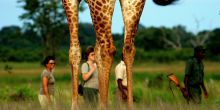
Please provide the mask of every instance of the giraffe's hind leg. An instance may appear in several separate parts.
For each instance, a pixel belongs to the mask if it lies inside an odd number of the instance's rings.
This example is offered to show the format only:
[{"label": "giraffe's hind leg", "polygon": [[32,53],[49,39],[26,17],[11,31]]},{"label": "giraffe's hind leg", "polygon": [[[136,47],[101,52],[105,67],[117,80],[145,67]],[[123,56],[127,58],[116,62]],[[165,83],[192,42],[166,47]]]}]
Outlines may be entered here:
[{"label": "giraffe's hind leg", "polygon": [[138,26],[140,18],[145,2],[145,0],[120,0],[121,5],[122,9],[123,18],[125,27],[124,41],[123,52],[123,56],[126,67],[127,78],[128,84],[127,82],[128,90],[128,109],[134,109],[133,102],[133,96],[132,87],[133,89],[132,80],[132,67],[134,59],[135,53],[135,48],[134,41],[135,35],[137,31]]},{"label": "giraffe's hind leg", "polygon": [[109,82],[110,72],[113,60],[113,58],[115,51],[115,47],[113,46],[110,48],[102,47],[97,44],[95,50],[96,57],[96,61],[98,66],[99,78],[99,82],[100,104],[100,109],[103,110],[107,109],[108,101],[108,92]]}]

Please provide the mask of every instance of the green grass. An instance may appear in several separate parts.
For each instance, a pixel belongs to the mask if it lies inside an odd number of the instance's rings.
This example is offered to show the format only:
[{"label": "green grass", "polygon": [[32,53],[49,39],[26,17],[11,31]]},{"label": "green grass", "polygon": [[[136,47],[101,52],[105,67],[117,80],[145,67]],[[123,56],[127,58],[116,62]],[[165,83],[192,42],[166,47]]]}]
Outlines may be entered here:
[{"label": "green grass", "polygon": [[[167,64],[151,63],[147,63],[135,64],[133,68],[133,93],[135,101],[134,103],[136,109],[144,110],[148,109],[157,110],[195,110],[218,110],[220,103],[220,72],[218,68],[220,65],[219,63],[205,62],[206,64],[205,83],[207,87],[209,94],[209,98],[205,101],[203,97],[202,103],[200,106],[188,105],[185,101],[180,92],[175,86],[171,84],[172,89],[174,93],[174,97],[169,87],[169,83],[166,77],[170,68],[174,68],[175,73],[183,85],[183,75],[184,62],[177,62],[175,63]],[[5,63],[0,63],[0,110],[30,110],[28,109],[36,110],[40,109],[38,100],[37,95],[39,91],[40,85],[40,75],[43,68],[39,63],[9,63],[7,64],[13,67],[11,74],[4,70]],[[64,109],[70,109],[71,105],[71,78],[70,69],[68,64],[64,65],[57,65],[55,70],[56,88],[56,92],[55,97],[57,100],[57,108]],[[109,95],[109,105],[111,109],[118,109],[116,105],[115,97],[114,92],[115,94],[116,85],[114,73],[115,63],[112,68],[112,72],[110,76]],[[157,81],[155,82],[152,80],[162,73],[162,81]],[[84,107],[82,97],[79,97],[79,101],[82,107]],[[19,96],[23,98],[23,99],[19,101]],[[151,82],[154,85],[150,85]]]}]

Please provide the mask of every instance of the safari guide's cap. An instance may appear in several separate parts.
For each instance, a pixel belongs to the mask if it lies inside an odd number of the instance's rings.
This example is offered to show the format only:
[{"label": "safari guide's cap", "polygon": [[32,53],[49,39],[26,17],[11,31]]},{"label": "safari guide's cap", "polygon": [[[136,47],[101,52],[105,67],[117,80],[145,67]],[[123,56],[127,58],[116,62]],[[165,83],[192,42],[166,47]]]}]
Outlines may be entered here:
[{"label": "safari guide's cap", "polygon": [[194,48],[194,52],[197,52],[195,53],[200,52],[206,53],[205,52],[205,48],[202,46],[197,46]]}]

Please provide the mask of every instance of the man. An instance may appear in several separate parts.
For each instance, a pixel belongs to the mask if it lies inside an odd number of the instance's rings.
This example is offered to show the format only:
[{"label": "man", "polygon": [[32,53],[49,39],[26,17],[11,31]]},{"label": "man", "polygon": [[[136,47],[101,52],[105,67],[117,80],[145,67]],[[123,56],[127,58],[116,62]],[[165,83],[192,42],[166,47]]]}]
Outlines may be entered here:
[{"label": "man", "polygon": [[118,87],[117,89],[116,96],[120,102],[128,100],[127,99],[127,77],[126,70],[126,66],[123,60],[123,56],[122,54],[122,59],[119,64],[116,65],[115,72],[117,87]]},{"label": "man", "polygon": [[205,50],[202,46],[198,46],[194,48],[194,56],[187,61],[185,71],[185,75],[184,82],[186,89],[188,92],[189,98],[189,102],[195,103],[196,104],[200,104],[201,102],[201,93],[202,95],[201,87],[204,93],[205,98],[208,98],[208,93],[204,84],[204,66],[202,61],[204,58],[205,54]]}]

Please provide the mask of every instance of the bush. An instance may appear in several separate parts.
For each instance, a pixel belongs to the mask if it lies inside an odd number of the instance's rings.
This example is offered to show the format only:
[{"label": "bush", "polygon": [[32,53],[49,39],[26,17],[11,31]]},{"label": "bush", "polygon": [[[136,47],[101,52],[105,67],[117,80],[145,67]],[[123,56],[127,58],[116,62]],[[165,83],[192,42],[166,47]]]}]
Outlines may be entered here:
[{"label": "bush", "polygon": [[137,103],[141,102],[143,99],[143,89],[142,91],[141,87],[135,87],[133,91],[133,101]]},{"label": "bush", "polygon": [[8,99],[9,94],[10,90],[8,86],[7,87],[0,89],[0,100],[3,101],[7,101]]},{"label": "bush", "polygon": [[165,62],[170,62],[178,60],[184,60],[188,59],[191,55],[192,57],[192,49],[188,49],[174,50],[175,49],[169,50],[160,50],[154,51],[156,50],[152,51],[145,51],[142,49],[137,49],[135,57],[135,60],[140,61],[146,60],[151,61],[162,62],[167,63]]},{"label": "bush", "polygon": [[41,50],[39,49],[32,50],[28,49],[12,49],[4,47],[5,48],[1,48],[0,51],[0,57],[1,55],[0,61],[12,61],[17,62],[32,61],[38,61],[40,60],[42,55],[41,54]]},{"label": "bush", "polygon": [[28,87],[20,87],[16,89],[14,93],[13,93],[9,96],[10,98],[10,100],[17,101],[34,100],[33,99],[37,96],[33,90]]}]

